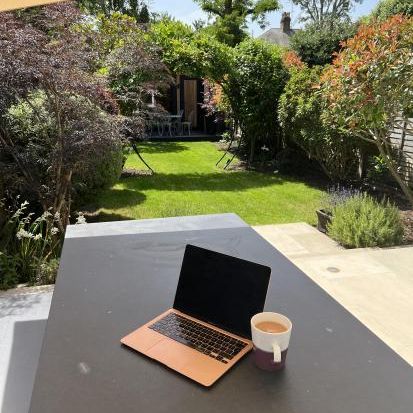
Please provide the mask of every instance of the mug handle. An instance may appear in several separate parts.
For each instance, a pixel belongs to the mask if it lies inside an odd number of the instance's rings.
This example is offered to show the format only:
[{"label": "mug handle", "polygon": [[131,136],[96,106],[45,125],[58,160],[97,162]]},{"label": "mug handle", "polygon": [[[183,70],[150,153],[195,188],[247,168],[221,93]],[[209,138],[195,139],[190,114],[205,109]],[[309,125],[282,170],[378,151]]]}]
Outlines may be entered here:
[{"label": "mug handle", "polygon": [[277,344],[279,343],[274,342],[272,345],[273,349],[274,359],[274,363],[280,363],[282,359],[281,354],[281,350],[279,345]]}]

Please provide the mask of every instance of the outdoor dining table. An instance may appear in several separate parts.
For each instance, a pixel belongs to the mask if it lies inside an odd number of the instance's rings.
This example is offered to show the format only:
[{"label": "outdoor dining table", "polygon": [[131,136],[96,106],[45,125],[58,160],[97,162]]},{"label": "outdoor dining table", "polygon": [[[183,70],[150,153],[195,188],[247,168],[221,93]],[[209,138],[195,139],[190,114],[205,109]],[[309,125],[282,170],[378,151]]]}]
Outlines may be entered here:
[{"label": "outdoor dining table", "polygon": [[[176,114],[172,114],[160,112],[151,112],[150,117],[153,123],[152,128],[158,126],[160,122],[161,123],[170,121],[171,125],[175,122],[177,122],[181,121],[182,117],[182,115]],[[169,132],[170,136],[173,136],[173,128],[169,128]],[[163,130],[161,134],[163,135]]]},{"label": "outdoor dining table", "polygon": [[[327,413],[413,413],[413,369],[400,357],[235,214],[69,226],[64,244],[61,262],[40,358],[31,401],[30,413],[112,413],[119,412],[190,413],[232,412]],[[286,314],[294,324],[286,368],[283,372],[271,373],[256,369],[249,354],[211,388],[204,388],[149,359],[121,346],[119,339],[172,306],[184,250],[188,243],[268,265],[273,269],[265,309]]]}]

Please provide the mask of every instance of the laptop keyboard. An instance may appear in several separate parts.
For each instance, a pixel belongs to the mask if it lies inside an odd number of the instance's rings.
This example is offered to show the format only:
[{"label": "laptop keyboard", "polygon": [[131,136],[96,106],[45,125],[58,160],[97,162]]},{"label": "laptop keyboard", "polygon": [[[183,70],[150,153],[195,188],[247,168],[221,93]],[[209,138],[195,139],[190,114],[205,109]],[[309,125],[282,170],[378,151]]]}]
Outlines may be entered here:
[{"label": "laptop keyboard", "polygon": [[226,364],[240,352],[247,344],[194,321],[173,313],[170,313],[150,326],[149,328],[165,336],[192,348],[221,362]]}]

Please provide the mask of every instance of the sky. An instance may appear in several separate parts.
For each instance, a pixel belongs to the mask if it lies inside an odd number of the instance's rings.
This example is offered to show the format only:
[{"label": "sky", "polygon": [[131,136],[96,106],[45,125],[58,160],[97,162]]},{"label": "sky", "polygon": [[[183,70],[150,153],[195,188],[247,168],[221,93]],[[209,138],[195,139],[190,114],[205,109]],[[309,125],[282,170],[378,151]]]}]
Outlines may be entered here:
[{"label": "sky", "polygon": [[[150,8],[152,11],[161,12],[167,12],[172,16],[186,23],[191,24],[194,20],[207,18],[198,5],[192,0],[149,0]],[[279,27],[282,11],[287,11],[291,12],[292,22],[292,27],[296,28],[300,27],[299,16],[300,11],[298,6],[292,6],[291,1],[285,0],[281,0],[282,6],[282,10],[272,13],[267,17],[270,23],[267,29],[271,27]],[[364,0],[362,4],[357,4],[354,8],[352,15],[354,19],[367,14],[376,6],[379,0]],[[250,24],[250,32],[254,37],[259,35],[264,31],[256,24]]]}]

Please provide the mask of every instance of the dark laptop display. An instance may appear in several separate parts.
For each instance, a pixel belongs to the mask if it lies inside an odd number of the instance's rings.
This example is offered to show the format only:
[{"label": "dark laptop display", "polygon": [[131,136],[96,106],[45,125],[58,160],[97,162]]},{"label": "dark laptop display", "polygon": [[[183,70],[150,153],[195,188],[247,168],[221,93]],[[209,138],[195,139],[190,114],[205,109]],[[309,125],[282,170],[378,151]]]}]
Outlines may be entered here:
[{"label": "dark laptop display", "polygon": [[185,252],[178,285],[173,308],[194,317],[245,338],[251,338],[250,320],[253,315],[263,311],[267,291],[271,272],[269,267],[233,257],[191,245],[187,245]]}]

